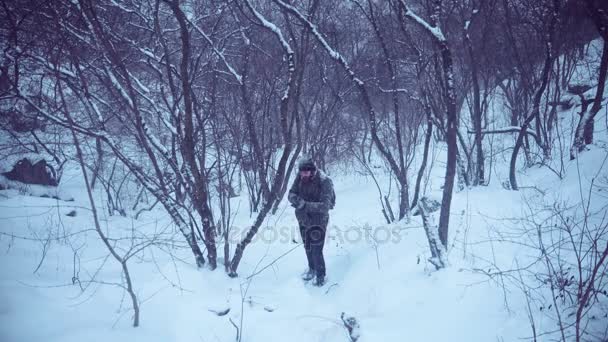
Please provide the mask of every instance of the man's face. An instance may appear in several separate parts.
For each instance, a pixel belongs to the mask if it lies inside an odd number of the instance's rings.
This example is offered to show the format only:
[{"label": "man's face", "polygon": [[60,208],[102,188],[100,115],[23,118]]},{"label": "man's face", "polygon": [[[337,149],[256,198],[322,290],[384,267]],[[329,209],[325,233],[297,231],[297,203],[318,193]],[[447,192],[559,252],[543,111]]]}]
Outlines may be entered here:
[{"label": "man's face", "polygon": [[301,170],[300,172],[300,176],[302,179],[306,179],[306,180],[310,179],[312,175],[312,171],[308,170]]}]

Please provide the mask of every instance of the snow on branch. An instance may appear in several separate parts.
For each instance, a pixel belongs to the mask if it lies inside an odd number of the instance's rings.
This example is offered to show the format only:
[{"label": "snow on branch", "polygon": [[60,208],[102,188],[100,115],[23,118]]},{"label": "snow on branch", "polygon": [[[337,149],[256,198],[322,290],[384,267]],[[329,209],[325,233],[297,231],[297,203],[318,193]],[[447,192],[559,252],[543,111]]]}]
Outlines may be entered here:
[{"label": "snow on branch", "polygon": [[48,61],[39,56],[38,56],[33,55],[32,58],[40,63],[49,70],[58,72],[63,76],[70,78],[76,78],[76,74],[72,71],[58,64],[52,64]]},{"label": "snow on branch", "polygon": [[404,9],[405,15],[413,20],[431,34],[436,39],[440,42],[446,42],[447,40],[440,27],[430,25],[427,21],[423,19],[411,10],[404,0],[399,0]]},{"label": "snow on branch", "polygon": [[124,88],[117,78],[114,74],[114,71],[106,65],[104,63],[105,74],[109,77],[110,81],[112,84],[120,94],[121,96],[127,103],[131,109],[135,107],[134,103],[128,93]]},{"label": "snow on branch", "polygon": [[[170,156],[169,152],[156,136],[152,133],[147,124],[143,116],[138,114],[139,108],[136,107],[135,103],[127,91],[116,77],[114,74],[113,70],[106,65],[103,66],[113,86],[118,90],[121,95],[129,105],[130,109],[134,111],[135,115],[139,116],[140,123],[142,131],[145,137],[150,141],[153,146],[169,160],[170,160]],[[136,79],[133,76],[132,74],[127,72],[129,76],[135,79],[135,81],[141,87],[144,92],[148,89]],[[138,93],[145,98],[146,98],[145,94],[134,89]],[[149,100],[147,101],[154,102]]]},{"label": "snow on branch", "polygon": [[145,93],[150,93],[150,89],[146,86],[132,73],[127,70],[127,73],[129,76],[141,90]]},{"label": "snow on branch", "polygon": [[256,17],[261,23],[264,27],[271,31],[276,35],[280,42],[286,55],[288,66],[288,85],[286,89],[282,98],[282,101],[286,101],[289,96],[291,82],[295,71],[295,67],[294,52],[291,47],[287,41],[284,37],[281,31],[276,25],[269,21],[253,7],[249,0],[244,1],[250,10]]},{"label": "snow on branch", "polygon": [[216,48],[213,42],[209,36],[197,25],[190,20],[191,19],[185,18],[195,29],[199,34],[201,34],[211,47],[213,51],[220,59],[229,71],[235,78],[239,84],[242,84],[242,77],[230,64],[227,60],[224,54]]},{"label": "snow on branch", "polygon": [[389,150],[384,145],[381,141],[377,133],[377,124],[375,118],[375,113],[365,86],[365,84],[354,72],[347,61],[340,53],[333,49],[321,34],[315,24],[314,24],[295,7],[281,0],[273,0],[276,4],[288,13],[294,16],[311,31],[313,35],[316,39],[323,47],[333,60],[335,60],[342,67],[359,89],[368,110],[369,116],[372,139],[381,153],[387,160],[391,166],[392,169],[399,170],[399,167]]},{"label": "snow on branch", "polygon": [[348,315],[344,312],[342,312],[340,317],[349,335],[351,342],[357,342],[360,337],[360,325],[358,321],[354,316],[350,316]]},{"label": "snow on branch", "polygon": [[349,74],[355,83],[356,82],[360,87],[365,83],[356,76],[345,59],[340,53],[333,49],[325,39],[320,33],[316,25],[311,22],[297,9],[291,5],[286,3],[281,0],[274,0],[275,3],[295,16],[302,22],[306,24],[311,31],[315,37],[329,54],[331,58],[342,64]]},{"label": "snow on branch", "polygon": [[251,4],[249,0],[246,0],[245,2],[251,11],[261,23],[263,26],[273,32],[278,38],[287,54],[293,54],[293,51],[288,43],[284,37],[280,29],[275,25],[269,21],[254,8]]},{"label": "snow on branch", "polygon": [[426,197],[422,197],[418,204],[418,208],[423,221],[423,225],[427,238],[431,252],[431,258],[429,258],[429,262],[434,265],[437,270],[444,268],[448,265],[446,247],[441,242],[437,225],[434,224],[431,214],[432,209],[431,207],[430,200]]}]

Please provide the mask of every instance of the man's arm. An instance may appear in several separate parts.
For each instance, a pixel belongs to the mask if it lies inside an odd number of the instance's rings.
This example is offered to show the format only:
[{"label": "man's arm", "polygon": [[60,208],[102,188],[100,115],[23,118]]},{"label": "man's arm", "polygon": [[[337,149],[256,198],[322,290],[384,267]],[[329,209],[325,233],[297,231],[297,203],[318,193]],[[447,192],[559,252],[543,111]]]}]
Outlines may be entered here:
[{"label": "man's arm", "polygon": [[328,213],[331,207],[331,198],[333,191],[333,183],[329,177],[324,179],[321,185],[321,194],[319,202],[314,202],[306,201],[305,209],[309,212]]},{"label": "man's arm", "polygon": [[296,176],[289,191],[288,196],[288,200],[293,206],[297,206],[299,203],[301,199],[298,188],[299,178],[300,177]]}]

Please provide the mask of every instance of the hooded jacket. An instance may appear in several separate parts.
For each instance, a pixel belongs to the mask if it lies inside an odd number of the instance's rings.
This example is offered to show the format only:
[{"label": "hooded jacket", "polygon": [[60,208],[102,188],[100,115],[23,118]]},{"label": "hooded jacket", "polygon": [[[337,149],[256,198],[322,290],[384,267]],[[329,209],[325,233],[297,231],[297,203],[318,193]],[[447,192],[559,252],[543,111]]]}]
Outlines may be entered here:
[{"label": "hooded jacket", "polygon": [[298,196],[306,202],[303,207],[295,210],[296,218],[301,226],[320,226],[324,228],[327,226],[329,219],[329,210],[333,208],[335,197],[332,180],[323,171],[316,169],[310,180],[303,180],[298,173],[289,191],[288,199],[294,206],[298,204]]}]

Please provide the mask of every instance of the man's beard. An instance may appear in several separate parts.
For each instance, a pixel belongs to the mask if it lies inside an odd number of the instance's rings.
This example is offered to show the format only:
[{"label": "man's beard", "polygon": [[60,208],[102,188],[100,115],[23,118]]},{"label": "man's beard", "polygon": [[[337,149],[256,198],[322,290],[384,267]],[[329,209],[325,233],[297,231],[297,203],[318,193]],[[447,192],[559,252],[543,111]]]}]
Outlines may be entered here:
[{"label": "man's beard", "polygon": [[311,176],[302,176],[301,178],[303,182],[310,182],[313,177],[313,174],[309,175]]}]

